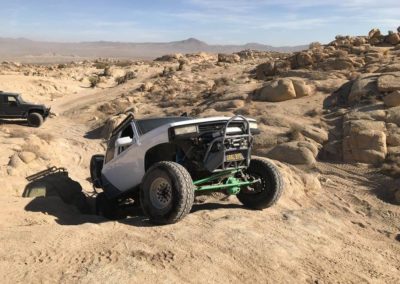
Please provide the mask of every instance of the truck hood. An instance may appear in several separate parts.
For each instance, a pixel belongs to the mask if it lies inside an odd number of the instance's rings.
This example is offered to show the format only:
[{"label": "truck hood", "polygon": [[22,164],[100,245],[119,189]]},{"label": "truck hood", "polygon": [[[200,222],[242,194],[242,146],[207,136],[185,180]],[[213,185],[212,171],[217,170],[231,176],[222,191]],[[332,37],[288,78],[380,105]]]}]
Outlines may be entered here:
[{"label": "truck hood", "polygon": [[[170,127],[182,126],[187,125],[198,124],[210,122],[224,122],[228,121],[231,117],[226,117],[220,116],[222,117],[217,117],[201,118],[189,120],[182,121],[170,123]],[[256,120],[251,118],[245,117],[247,118],[249,122],[256,122]],[[234,120],[237,121],[242,121],[242,119],[238,118]]]}]

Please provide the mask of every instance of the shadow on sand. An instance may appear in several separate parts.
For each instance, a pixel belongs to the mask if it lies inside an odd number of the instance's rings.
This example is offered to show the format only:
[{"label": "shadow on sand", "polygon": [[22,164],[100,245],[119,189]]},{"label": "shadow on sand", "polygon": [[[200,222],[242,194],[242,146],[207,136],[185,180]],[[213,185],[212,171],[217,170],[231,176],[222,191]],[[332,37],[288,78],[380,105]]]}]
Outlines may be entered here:
[{"label": "shadow on sand", "polygon": [[84,138],[91,139],[99,139],[103,138],[102,132],[104,127],[102,126],[100,126],[96,128],[89,131],[85,133]]},{"label": "shadow on sand", "polygon": [[[95,214],[95,197],[85,194],[80,183],[70,178],[67,171],[63,168],[52,167],[48,169],[27,177],[28,183],[25,188],[22,196],[33,198],[25,207],[25,211],[40,212],[57,217],[56,222],[62,225],[77,225],[87,223],[97,223],[108,222],[109,220]],[[129,218],[118,220],[118,222],[129,225],[140,227],[148,227],[153,226],[138,208],[126,208],[126,214]],[[213,210],[223,208],[229,208],[234,209],[243,207],[237,204],[205,203],[195,204],[191,212],[206,210]]]}]

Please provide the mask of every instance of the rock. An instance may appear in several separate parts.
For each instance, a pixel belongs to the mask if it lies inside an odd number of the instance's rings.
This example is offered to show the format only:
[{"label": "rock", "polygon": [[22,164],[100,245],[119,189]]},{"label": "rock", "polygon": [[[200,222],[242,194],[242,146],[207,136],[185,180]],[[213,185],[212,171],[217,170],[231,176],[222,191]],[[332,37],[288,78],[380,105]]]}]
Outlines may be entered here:
[{"label": "rock", "polygon": [[313,88],[305,83],[304,80],[300,79],[292,79],[292,83],[294,87],[296,95],[296,98],[312,95],[314,92]]},{"label": "rock", "polygon": [[361,99],[371,97],[375,97],[379,95],[381,95],[380,94],[377,87],[377,75],[369,74],[364,74],[360,76],[353,82],[353,83],[349,94],[347,99],[347,103],[351,105],[356,103],[360,101]]},{"label": "rock", "polygon": [[315,141],[320,144],[322,144],[328,141],[328,132],[325,130],[324,129],[311,126],[306,126],[301,130],[301,134],[304,136],[309,138]]},{"label": "rock", "polygon": [[218,56],[218,62],[229,63],[235,63],[240,62],[240,56],[236,54],[225,54],[219,53]]},{"label": "rock", "polygon": [[358,162],[372,164],[377,164],[382,163],[385,159],[387,152],[385,128],[385,124],[382,122],[358,120],[360,121],[348,121],[344,124],[343,135],[343,160],[346,162]]},{"label": "rock", "polygon": [[213,105],[214,109],[218,111],[223,111],[231,109],[235,109],[243,107],[245,104],[246,103],[242,100],[237,100],[237,99],[235,100],[230,100],[226,101],[218,102]]},{"label": "rock", "polygon": [[180,58],[185,57],[182,54],[178,53],[174,54],[172,54],[164,55],[155,59],[155,61],[171,62],[175,62],[179,60]]},{"label": "rock", "polygon": [[12,168],[16,168],[22,165],[23,164],[21,159],[20,159],[18,154],[16,153],[14,154],[10,157],[10,159],[8,165],[9,166]]},{"label": "rock", "polygon": [[348,58],[330,58],[328,59],[320,64],[319,63],[319,67],[326,71],[335,70],[353,70],[354,68],[352,60]]},{"label": "rock", "polygon": [[36,159],[36,154],[32,152],[24,151],[22,152],[20,152],[19,155],[20,159],[25,163],[28,164],[32,161]]},{"label": "rock", "polygon": [[383,74],[379,77],[377,82],[378,90],[381,92],[391,92],[395,91],[400,90],[400,72],[393,72],[391,73],[387,73]]},{"label": "rock", "polygon": [[385,41],[393,45],[398,45],[396,44],[400,43],[400,37],[399,33],[392,33],[388,35],[387,35],[385,39]]},{"label": "rock", "polygon": [[381,33],[379,29],[375,28],[371,30],[370,30],[368,34],[368,38],[370,39],[375,38],[381,36]]},{"label": "rock", "polygon": [[149,82],[145,82],[147,83],[142,84],[139,88],[140,91],[144,91],[146,92],[150,91],[153,86],[153,84]]},{"label": "rock", "polygon": [[268,157],[273,159],[292,164],[300,164],[311,165],[316,162],[315,158],[318,151],[314,145],[308,142],[300,142],[294,141],[292,142],[284,143],[277,145],[267,153]]},{"label": "rock", "polygon": [[289,60],[278,60],[274,62],[275,66],[275,74],[279,74],[286,71],[290,70],[291,65]]},{"label": "rock", "polygon": [[395,107],[391,108],[387,111],[386,123],[393,123],[397,125],[398,126],[400,126],[400,106]]},{"label": "rock", "polygon": [[[398,189],[394,194],[395,201],[400,204],[400,189]],[[398,239],[400,242],[400,233],[397,237],[397,241]]]},{"label": "rock", "polygon": [[387,107],[392,107],[399,106],[400,104],[400,90],[397,90],[397,91],[390,93],[383,97],[383,100],[384,102]]},{"label": "rock", "polygon": [[396,130],[388,130],[387,141],[387,145],[393,147],[395,147],[400,146],[400,129],[396,127],[398,129]]},{"label": "rock", "polygon": [[278,102],[288,100],[296,98],[296,94],[292,81],[289,79],[278,79],[280,80],[275,80],[270,83],[262,88],[256,95],[256,99],[263,100],[261,101]]},{"label": "rock", "polygon": [[295,55],[294,54],[293,62],[294,60],[292,67],[295,68],[300,68],[312,65],[314,61],[313,60],[312,56],[309,53],[305,52],[300,52]]},{"label": "rock", "polygon": [[275,74],[275,65],[273,61],[268,61],[270,62],[263,63],[257,66],[256,69],[256,78],[260,80],[264,80],[268,77],[276,75]]}]

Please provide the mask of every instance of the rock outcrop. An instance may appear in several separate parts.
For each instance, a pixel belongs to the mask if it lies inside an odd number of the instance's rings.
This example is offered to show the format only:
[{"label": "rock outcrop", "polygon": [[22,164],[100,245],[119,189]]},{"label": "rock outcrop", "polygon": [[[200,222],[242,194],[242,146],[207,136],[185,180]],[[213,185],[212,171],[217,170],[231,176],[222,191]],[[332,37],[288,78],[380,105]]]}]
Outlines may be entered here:
[{"label": "rock outcrop", "polygon": [[277,160],[291,164],[297,164],[312,165],[317,161],[315,159],[318,153],[318,149],[312,143],[304,141],[294,141],[291,142],[279,144],[270,150],[267,154],[268,157]]}]

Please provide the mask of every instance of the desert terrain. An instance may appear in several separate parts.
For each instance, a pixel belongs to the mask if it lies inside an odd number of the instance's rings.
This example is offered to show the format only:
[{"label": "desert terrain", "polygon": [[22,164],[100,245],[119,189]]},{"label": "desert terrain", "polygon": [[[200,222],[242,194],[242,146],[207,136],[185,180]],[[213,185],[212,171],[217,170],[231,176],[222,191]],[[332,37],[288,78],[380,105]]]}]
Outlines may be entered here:
[{"label": "desert terrain", "polygon": [[[249,50],[223,54],[201,52],[165,55],[153,60],[98,59],[56,64],[33,64],[5,61],[0,64],[0,90],[22,93],[24,100],[50,105],[54,114],[39,128],[28,127],[24,121],[1,121],[0,130],[0,232],[0,273],[3,283],[100,283],[152,282],[172,283],[400,283],[400,35],[396,32],[385,35],[373,28],[368,35],[355,37],[339,36],[327,45],[315,43],[303,51],[285,53]],[[200,117],[241,114],[257,119],[261,133],[255,140],[253,154],[269,158],[279,167],[285,183],[284,193],[277,205],[262,211],[247,210],[234,197],[216,194],[197,197],[192,212],[180,222],[166,226],[153,226],[138,211],[121,221],[110,221],[94,214],[94,192],[90,181],[89,162],[92,155],[104,152],[110,132],[131,111],[137,118],[187,114]],[[32,183],[26,177],[53,166],[66,168],[69,175],[43,181],[45,192],[29,192]]]}]

